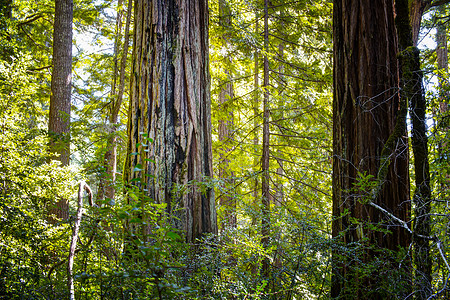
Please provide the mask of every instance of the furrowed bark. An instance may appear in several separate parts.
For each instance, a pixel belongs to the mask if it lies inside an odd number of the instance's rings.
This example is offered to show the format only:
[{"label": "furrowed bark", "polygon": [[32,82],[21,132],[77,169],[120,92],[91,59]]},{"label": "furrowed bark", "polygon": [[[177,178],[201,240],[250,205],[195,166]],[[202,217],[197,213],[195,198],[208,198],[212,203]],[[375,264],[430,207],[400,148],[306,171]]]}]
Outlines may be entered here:
[{"label": "furrowed bark", "polygon": [[124,175],[128,183],[137,178],[141,178],[141,187],[148,189],[148,196],[158,203],[167,203],[167,213],[173,217],[173,224],[178,228],[184,230],[187,242],[193,242],[206,233],[217,233],[217,229],[213,187],[206,186],[206,181],[212,176],[211,131],[208,43],[208,1],[179,0],[161,1],[137,0],[135,8],[135,22],[133,60],[128,130],[128,152]]},{"label": "furrowed bark", "polygon": [[[396,0],[396,22],[399,39],[400,50],[401,76],[401,85],[402,89],[401,96],[407,99],[410,105],[410,112],[412,127],[412,146],[414,157],[414,163],[415,181],[416,189],[413,197],[415,218],[414,223],[414,248],[415,276],[415,290],[417,299],[427,299],[432,293],[431,277],[432,265],[429,240],[422,236],[429,236],[431,231],[430,224],[431,194],[428,155],[428,147],[426,131],[426,103],[425,94],[423,86],[423,76],[420,66],[420,52],[417,46],[418,30],[413,27],[420,26],[423,10],[414,7],[420,6],[417,3],[412,5],[412,11],[408,10],[408,0]],[[415,12],[415,16],[410,14]]]},{"label": "furrowed bark", "polygon": [[[57,153],[52,159],[59,160],[63,166],[69,165],[70,147],[70,125],[71,103],[72,40],[72,32],[73,4],[72,0],[55,0],[55,14],[53,38],[53,65],[51,83],[51,92],[48,131],[50,140],[49,149],[50,153]],[[54,215],[59,219],[68,220],[69,204],[67,199],[59,199],[55,208],[50,208],[50,221],[53,222],[51,216]]]},{"label": "furrowed bark", "polygon": [[[405,137],[406,124],[401,109],[401,100],[399,96],[398,67],[397,57],[398,49],[392,0],[374,1],[350,0],[335,0],[333,16],[334,22],[334,80],[333,123],[333,215],[332,234],[338,243],[350,248],[360,245],[366,245],[369,249],[358,250],[362,261],[358,265],[337,247],[332,252],[332,281],[331,298],[348,299],[386,298],[390,295],[379,286],[384,282],[388,286],[390,272],[394,269],[393,259],[378,253],[385,251],[397,252],[401,248],[409,247],[411,237],[408,231],[370,203],[372,202],[408,224],[410,217],[407,141]],[[367,175],[371,176],[367,184],[380,186],[379,190],[367,192],[367,187],[357,188],[358,182]],[[383,267],[366,273],[360,268],[384,260]],[[396,287],[403,294],[407,294],[410,289],[406,282],[404,286]],[[373,229],[373,224],[389,231],[388,235],[380,230]],[[408,274],[408,265],[404,264],[401,273]]]}]

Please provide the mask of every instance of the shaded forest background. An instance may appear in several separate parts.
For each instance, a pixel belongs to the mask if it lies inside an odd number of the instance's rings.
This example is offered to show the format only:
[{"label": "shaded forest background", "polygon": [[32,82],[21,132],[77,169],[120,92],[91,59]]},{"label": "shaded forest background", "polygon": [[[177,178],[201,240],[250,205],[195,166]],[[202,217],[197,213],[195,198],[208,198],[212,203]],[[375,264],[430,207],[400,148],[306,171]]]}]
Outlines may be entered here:
[{"label": "shaded forest background", "polygon": [[[381,176],[383,153],[380,149],[376,170],[359,167],[346,188],[337,178],[350,178],[343,168],[337,169],[337,131],[345,133],[336,116],[339,86],[351,86],[350,79],[335,70],[352,64],[337,58],[339,25],[336,7],[353,5],[370,16],[356,1],[252,1],[228,0],[208,1],[168,1],[162,4],[157,1],[21,0],[0,0],[0,299],[400,299],[448,299],[450,292],[448,96],[447,32],[450,8],[446,1],[383,1],[382,7],[397,10],[387,17],[406,16],[407,29],[391,24],[395,67],[387,78],[385,90],[395,89],[389,99],[398,97],[399,104],[390,106],[396,115],[404,98],[405,127],[397,139],[402,141],[405,172],[401,176],[406,207],[404,218],[378,197],[384,181],[395,182]],[[186,126],[187,148],[202,151],[191,169],[202,169],[197,177],[189,178],[189,152],[162,133],[168,122],[158,127],[161,97],[151,98],[171,84],[150,87],[151,79],[173,68],[175,75],[188,70],[191,63],[193,71],[182,86],[189,87],[190,79],[204,96],[197,104],[203,107],[186,111],[186,124],[198,113],[200,123]],[[182,49],[187,62],[180,72],[175,62],[180,58],[176,42],[170,39],[178,30],[184,13],[200,24],[186,42],[202,39],[200,50]],[[384,123],[373,128],[358,127],[356,150],[384,137],[370,133],[385,130]],[[383,43],[361,37],[357,42],[378,47]],[[152,28],[166,13],[169,27]],[[383,37],[385,33],[367,18],[367,26]],[[417,146],[424,145],[423,164],[418,165]],[[169,159],[181,166],[170,178]],[[415,100],[423,104],[422,118],[413,104]],[[417,140],[418,125],[423,126],[425,137]],[[358,70],[364,74],[375,67],[370,63]],[[397,239],[401,241],[388,247],[380,242]],[[416,54],[418,65],[404,63]],[[354,214],[355,206],[372,213]],[[190,133],[200,127],[205,137]],[[364,108],[364,102],[354,102],[355,109]],[[353,28],[366,28],[362,21]],[[159,68],[148,67],[159,60]],[[208,74],[197,81],[196,74]],[[188,144],[197,137],[199,144]],[[414,93],[418,85],[425,89]]]}]

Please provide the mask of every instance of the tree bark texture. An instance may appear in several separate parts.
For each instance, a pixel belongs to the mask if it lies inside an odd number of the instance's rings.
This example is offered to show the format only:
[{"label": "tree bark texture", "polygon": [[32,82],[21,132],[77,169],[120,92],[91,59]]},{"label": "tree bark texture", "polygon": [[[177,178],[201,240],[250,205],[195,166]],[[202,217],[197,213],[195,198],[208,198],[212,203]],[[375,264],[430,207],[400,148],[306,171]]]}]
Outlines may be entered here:
[{"label": "tree bark texture", "polygon": [[[393,267],[392,261],[378,253],[378,250],[398,251],[400,247],[408,247],[411,239],[409,233],[375,207],[366,202],[371,201],[405,222],[410,222],[410,208],[408,168],[408,147],[406,137],[406,108],[401,112],[400,107],[397,55],[398,51],[397,38],[394,20],[394,5],[392,0],[369,1],[355,0],[335,0],[333,16],[334,51],[333,150],[333,213],[332,236],[346,247],[353,247],[356,252],[359,244],[367,247],[360,253],[362,261],[359,265],[353,257],[346,258],[346,252],[336,247],[333,251],[333,269],[331,294],[332,298],[355,299],[382,298],[387,296],[380,287],[383,281],[389,280],[388,273]],[[377,264],[372,272],[360,272],[365,263],[374,265],[375,261],[384,261],[381,269]],[[368,175],[372,176],[366,185],[358,187],[358,181]],[[369,194],[373,183],[381,187],[374,196]],[[388,233],[373,229],[372,225],[377,225],[390,231]]]},{"label": "tree bark texture", "polygon": [[[267,54],[264,55],[264,75],[263,88],[264,92],[263,109],[263,145],[261,161],[262,167],[262,182],[261,186],[262,194],[262,203],[261,232],[262,238],[261,240],[263,248],[266,252],[269,248],[270,234],[270,176],[269,172],[270,164],[270,131],[269,124],[270,120],[269,93],[269,63]],[[264,50],[269,53],[268,7],[268,0],[264,0]],[[264,256],[262,267],[262,273],[264,278],[268,278],[270,270],[270,262],[268,258]]]},{"label": "tree bark texture", "polygon": [[401,88],[401,97],[407,99],[410,104],[410,112],[412,127],[411,135],[412,147],[414,157],[415,191],[413,199],[414,203],[414,213],[415,217],[414,226],[414,246],[415,278],[415,295],[417,299],[428,299],[432,294],[432,265],[429,240],[420,236],[430,236],[431,230],[430,224],[431,200],[431,193],[428,154],[428,143],[426,125],[426,110],[427,106],[423,84],[423,74],[420,67],[420,50],[415,46],[419,43],[414,38],[415,30],[413,30],[413,24],[418,22],[420,27],[420,21],[423,16],[411,15],[414,13],[423,13],[418,10],[408,9],[408,0],[397,0],[395,5],[396,11],[396,22],[399,40],[401,74],[400,78]]},{"label": "tree bark texture", "polygon": [[217,233],[217,227],[213,188],[204,183],[212,174],[211,123],[210,106],[210,87],[208,45],[208,0],[173,0],[161,1],[139,0],[135,3],[135,18],[134,43],[128,130],[128,152],[124,175],[129,184],[134,178],[141,178],[141,187],[148,189],[148,195],[157,203],[167,203],[167,211],[173,218],[174,225],[185,231],[186,241],[193,242],[205,233]]},{"label": "tree bark texture", "polygon": [[[53,64],[51,82],[51,91],[48,132],[49,132],[50,144],[49,149],[51,153],[55,153],[59,155],[52,158],[61,161],[63,166],[69,165],[70,147],[70,125],[71,103],[72,40],[73,0],[55,0],[55,13],[53,39]],[[68,219],[68,201],[64,199],[60,199],[57,204],[55,209],[51,209],[51,213],[55,214],[59,218]]]}]

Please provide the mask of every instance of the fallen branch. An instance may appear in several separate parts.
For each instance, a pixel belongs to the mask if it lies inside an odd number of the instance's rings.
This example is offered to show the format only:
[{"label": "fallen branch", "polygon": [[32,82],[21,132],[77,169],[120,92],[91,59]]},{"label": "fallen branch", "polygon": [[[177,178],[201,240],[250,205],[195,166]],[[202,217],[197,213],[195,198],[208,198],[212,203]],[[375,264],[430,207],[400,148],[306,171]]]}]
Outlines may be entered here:
[{"label": "fallen branch", "polygon": [[85,190],[88,194],[88,198],[90,206],[93,206],[93,198],[92,191],[88,185],[82,180],[79,185],[78,194],[78,206],[77,213],[74,226],[69,254],[68,261],[68,285],[70,296],[70,300],[75,300],[74,284],[73,279],[73,266],[76,247],[83,210],[83,191]]}]

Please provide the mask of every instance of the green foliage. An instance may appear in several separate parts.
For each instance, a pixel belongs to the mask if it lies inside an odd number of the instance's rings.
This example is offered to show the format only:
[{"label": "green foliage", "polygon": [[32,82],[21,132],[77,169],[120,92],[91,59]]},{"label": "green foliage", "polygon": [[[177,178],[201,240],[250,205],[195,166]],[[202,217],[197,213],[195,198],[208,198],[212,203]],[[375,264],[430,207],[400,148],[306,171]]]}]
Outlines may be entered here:
[{"label": "green foliage", "polygon": [[[207,236],[192,245],[184,243],[184,232],[174,228],[177,216],[168,216],[166,204],[153,202],[142,184],[142,177],[125,184],[118,171],[114,199],[100,197],[99,192],[105,171],[104,157],[108,140],[113,135],[118,137],[118,170],[122,170],[125,154],[127,112],[121,108],[115,130],[110,129],[111,108],[116,96],[113,92],[117,54],[113,46],[123,47],[123,38],[116,26],[116,12],[126,7],[126,0],[119,8],[117,1],[74,0],[74,83],[71,127],[72,167],[63,168],[47,157],[47,129],[54,2],[49,0],[29,1],[14,1],[12,19],[0,18],[0,53],[0,299],[64,299],[68,297],[66,265],[75,208],[74,196],[76,180],[87,179],[94,192],[95,207],[85,206],[74,263],[75,297],[80,299],[328,299],[331,282],[331,252],[350,265],[355,282],[344,289],[350,299],[359,293],[369,299],[372,291],[367,283],[376,282],[379,295],[394,299],[405,293],[412,279],[410,274],[397,271],[399,265],[414,266],[408,249],[390,252],[369,244],[365,232],[382,235],[389,234],[389,230],[375,222],[349,221],[351,228],[360,231],[360,240],[344,244],[331,238],[332,98],[331,1],[271,1],[269,12],[269,50],[263,49],[262,1],[226,0],[227,23],[219,16],[219,1],[210,1],[210,56],[214,167],[215,177],[201,182],[193,181],[185,185],[174,185],[173,194],[186,193],[193,185],[202,190],[215,188],[220,234]],[[449,110],[437,113],[450,89],[443,80],[439,90],[428,95],[431,115],[437,120],[429,137],[434,204],[432,208],[433,235],[444,244],[444,254],[448,255],[449,233],[447,200],[449,196]],[[269,245],[265,249],[261,242],[261,189],[262,58],[268,56],[270,73],[270,176],[271,196]],[[61,198],[70,199],[71,208],[69,221],[48,225],[46,212]],[[378,182],[373,174],[357,174],[359,179],[351,192],[362,196],[359,201],[368,202]],[[435,286],[443,290],[449,272],[436,246],[433,250]],[[227,97],[225,104],[219,103],[219,95],[224,83],[233,83],[234,95]],[[218,124],[228,122],[231,135],[225,140],[218,140]],[[428,51],[424,63],[431,71],[436,59],[434,52]],[[235,211],[218,202],[222,196],[236,201]],[[261,271],[264,258],[269,260],[269,275],[263,278]],[[218,169],[226,164],[228,169],[225,176],[218,178]],[[226,224],[230,214],[236,215],[237,224]],[[449,78],[446,70],[436,72],[441,79]],[[123,107],[127,106],[128,90],[126,86]],[[128,62],[125,82],[129,82],[130,66]],[[134,171],[143,173],[142,166],[137,165]],[[151,147],[153,142],[149,139],[143,148]]]},{"label": "green foliage", "polygon": [[67,232],[67,226],[63,224],[54,228],[48,226],[46,219],[46,212],[61,197],[69,198],[73,194],[72,182],[76,172],[68,168],[61,168],[55,161],[47,162],[48,158],[46,151],[47,138],[42,116],[42,108],[35,97],[38,92],[37,83],[26,71],[29,66],[26,55],[22,55],[20,59],[15,59],[11,62],[0,60],[0,213],[1,217],[0,228],[0,296],[12,299],[17,299],[25,297],[29,299],[38,299],[50,289],[51,282],[46,278],[52,255],[61,252],[66,245],[61,238],[61,233],[53,229],[58,228]]}]

